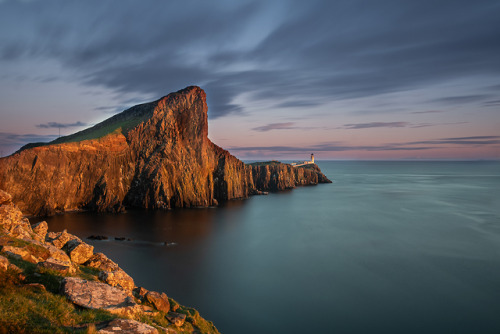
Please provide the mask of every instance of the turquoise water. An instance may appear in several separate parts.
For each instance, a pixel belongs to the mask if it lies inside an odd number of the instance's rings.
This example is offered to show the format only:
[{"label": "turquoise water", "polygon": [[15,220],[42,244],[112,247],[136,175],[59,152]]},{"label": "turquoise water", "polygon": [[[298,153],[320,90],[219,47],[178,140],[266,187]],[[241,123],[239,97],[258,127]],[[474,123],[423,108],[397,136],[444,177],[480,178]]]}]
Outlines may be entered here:
[{"label": "turquoise water", "polygon": [[224,333],[500,333],[500,162],[399,162],[321,161],[317,164],[334,183],[308,187],[232,202],[218,209],[197,209],[156,212],[133,211],[117,215],[99,215],[87,213],[68,214],[49,218],[49,229],[56,231],[64,228],[84,238],[92,234],[132,238],[134,241],[87,241],[116,261],[135,278],[136,284],[154,290],[163,291],[183,304],[195,307]]}]

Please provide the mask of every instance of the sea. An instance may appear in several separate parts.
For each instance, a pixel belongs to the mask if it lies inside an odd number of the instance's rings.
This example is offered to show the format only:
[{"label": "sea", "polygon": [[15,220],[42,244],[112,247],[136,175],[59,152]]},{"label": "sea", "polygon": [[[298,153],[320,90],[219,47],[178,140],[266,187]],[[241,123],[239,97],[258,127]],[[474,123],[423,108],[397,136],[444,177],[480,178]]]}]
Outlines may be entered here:
[{"label": "sea", "polygon": [[117,263],[135,279],[135,284],[151,290],[162,291],[182,304],[196,308],[204,318],[212,320],[221,333],[239,334],[254,333],[469,333],[500,334],[500,162],[482,161],[318,161],[318,166],[334,183],[302,187],[287,191],[228,202],[217,208],[181,209],[166,211],[131,211],[121,214],[69,213],[47,219],[50,231],[66,230],[84,239],[91,235],[109,236],[108,240],[85,240]]}]

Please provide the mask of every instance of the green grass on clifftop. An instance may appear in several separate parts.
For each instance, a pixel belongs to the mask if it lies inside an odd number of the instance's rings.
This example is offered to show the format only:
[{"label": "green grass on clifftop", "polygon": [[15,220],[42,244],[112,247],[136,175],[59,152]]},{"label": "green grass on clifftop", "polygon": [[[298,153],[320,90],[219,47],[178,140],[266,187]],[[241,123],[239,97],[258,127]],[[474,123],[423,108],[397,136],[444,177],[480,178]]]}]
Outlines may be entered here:
[{"label": "green grass on clifftop", "polygon": [[142,122],[148,120],[152,115],[154,111],[155,102],[153,102],[142,104],[132,107],[101,122],[91,127],[73,134],[61,137],[47,143],[30,143],[22,147],[18,152],[27,149],[46,145],[67,143],[85,141],[85,140],[98,139],[112,133],[120,133],[127,134],[129,131]]},{"label": "green grass on clifftop", "polygon": [[270,161],[260,162],[255,162],[247,164],[247,165],[252,166],[263,166],[278,165],[283,164],[282,162],[274,160]]}]

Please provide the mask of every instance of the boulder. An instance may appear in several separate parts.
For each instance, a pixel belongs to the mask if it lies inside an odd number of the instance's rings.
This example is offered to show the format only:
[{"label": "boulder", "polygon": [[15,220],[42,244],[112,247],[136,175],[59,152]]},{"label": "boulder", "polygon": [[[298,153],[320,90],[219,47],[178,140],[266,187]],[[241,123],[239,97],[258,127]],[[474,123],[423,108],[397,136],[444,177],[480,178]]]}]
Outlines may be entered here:
[{"label": "boulder", "polygon": [[32,229],[35,234],[37,240],[41,241],[45,241],[45,238],[48,231],[48,226],[46,222],[44,221],[37,223],[32,226]]},{"label": "boulder", "polygon": [[149,291],[146,289],[142,287],[138,287],[133,290],[133,292],[134,296],[142,301],[144,300],[146,295]]},{"label": "boulder", "polygon": [[63,249],[69,256],[72,262],[79,264],[83,264],[92,257],[94,247],[85,243],[79,239],[74,239],[69,241],[64,245]]},{"label": "boulder", "polygon": [[0,189],[0,205],[9,204],[10,204],[12,200],[12,196],[6,192]]},{"label": "boulder", "polygon": [[70,301],[79,306],[90,309],[102,309],[116,314],[129,315],[129,316],[137,313],[141,311],[140,306],[123,290],[100,282],[92,281],[88,281],[83,279],[72,277],[68,277],[62,280],[61,293],[67,297]]},{"label": "boulder", "polygon": [[0,206],[0,231],[3,230],[7,235],[18,238],[22,238],[26,237],[32,239],[34,235],[30,226],[28,219],[24,218],[22,212],[13,204],[5,204]]},{"label": "boulder", "polygon": [[173,312],[169,312],[165,317],[165,318],[178,327],[181,327],[184,323],[186,319],[186,315],[185,314]]},{"label": "boulder", "polygon": [[63,274],[70,274],[76,272],[76,270],[72,263],[69,261],[63,261],[59,259],[50,257],[44,261],[38,263],[38,267],[54,270]]},{"label": "boulder", "polygon": [[170,307],[170,311],[176,312],[180,307],[180,306],[175,300],[171,299],[169,299]]},{"label": "boulder", "polygon": [[134,320],[128,319],[115,319],[109,322],[105,328],[100,329],[97,333],[104,334],[118,334],[118,333],[122,334],[126,333],[127,334],[158,334],[158,330],[151,326]]},{"label": "boulder", "polygon": [[120,287],[130,291],[134,289],[135,285],[133,279],[126,273],[121,269],[113,271],[101,271],[98,276],[100,280],[112,286],[116,287]]},{"label": "boulder", "polygon": [[67,262],[71,264],[71,260],[69,256],[62,250],[57,248],[56,247],[49,244],[43,244],[42,247],[44,247],[49,253],[49,257],[65,262]]},{"label": "boulder", "polygon": [[[5,257],[0,255],[0,271],[6,271],[9,265],[9,260]],[[1,192],[0,195],[1,197]]]},{"label": "boulder", "polygon": [[69,233],[65,230],[64,231],[56,233],[55,232],[51,232],[47,233],[46,238],[46,242],[60,249],[69,241],[72,240],[77,240],[81,241],[81,239],[76,236]]},{"label": "boulder", "polygon": [[87,260],[84,264],[86,266],[102,270],[103,271],[115,271],[120,269],[118,265],[107,257],[107,256],[102,253],[94,253],[91,258]]},{"label": "boulder", "polygon": [[35,234],[32,231],[30,223],[29,225],[29,220],[25,218],[24,218],[14,224],[12,227],[9,234],[13,237],[21,239],[25,238],[30,239],[31,239],[35,238]]},{"label": "boulder", "polygon": [[170,306],[168,298],[166,294],[164,293],[160,293],[153,291],[149,291],[145,296],[145,300],[147,301],[154,306],[157,310],[162,311],[166,313],[170,311]]},{"label": "boulder", "polygon": [[42,260],[41,259],[32,255],[27,249],[18,247],[10,246],[2,246],[1,250],[6,254],[15,258],[33,263],[37,263]]},{"label": "boulder", "polygon": [[9,262],[8,269],[10,270],[18,274],[24,273],[23,272],[23,270],[14,264],[10,263]]}]

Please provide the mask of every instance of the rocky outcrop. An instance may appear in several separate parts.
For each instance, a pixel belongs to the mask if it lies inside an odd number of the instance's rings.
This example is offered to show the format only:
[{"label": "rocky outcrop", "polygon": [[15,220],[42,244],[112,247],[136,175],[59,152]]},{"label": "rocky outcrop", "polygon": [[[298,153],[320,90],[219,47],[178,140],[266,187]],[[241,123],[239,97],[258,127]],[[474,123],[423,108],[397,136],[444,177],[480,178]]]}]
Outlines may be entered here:
[{"label": "rocky outcrop", "polygon": [[35,239],[39,241],[45,241],[46,236],[48,231],[48,226],[46,222],[44,221],[37,223],[32,226],[32,229],[35,234]]},{"label": "rocky outcrop", "polygon": [[69,233],[65,230],[61,232],[50,232],[46,234],[45,241],[49,244],[53,245],[57,248],[62,249],[69,241],[74,240],[81,242],[81,240],[77,237]]},{"label": "rocky outcrop", "polygon": [[132,315],[140,312],[141,310],[140,306],[123,290],[104,283],[86,280],[74,277],[67,277],[62,281],[61,292],[64,295],[72,302],[78,306],[90,309],[102,309],[113,313],[125,315]]},{"label": "rocky outcrop", "polygon": [[[314,184],[327,179],[301,168],[292,169],[287,165],[269,167],[270,170],[255,170],[208,140],[207,108],[205,92],[198,87],[189,87],[153,102],[135,106],[93,127],[70,136],[60,138],[46,145],[27,147],[8,157],[0,159],[0,189],[5,189],[13,195],[13,201],[26,213],[37,215],[50,215],[56,212],[83,208],[98,211],[120,211],[126,206],[157,209],[180,207],[211,206],[223,201],[238,198],[244,198],[261,190],[270,189],[280,190],[300,184]],[[277,172],[280,176],[276,182],[274,176]]]},{"label": "rocky outcrop", "polygon": [[3,256],[0,255],[0,271],[6,271],[9,265],[9,262],[7,258]]},{"label": "rocky outcrop", "polygon": [[107,257],[107,256],[102,253],[96,253],[83,264],[86,265],[86,266],[102,270],[103,271],[115,271],[120,269],[118,265]]},{"label": "rocky outcrop", "polygon": [[[2,274],[16,275],[24,288],[49,293],[49,289],[65,296],[69,302],[86,309],[108,311],[115,317],[127,317],[136,319],[116,319],[106,323],[92,324],[99,328],[99,333],[158,333],[157,329],[140,321],[148,321],[164,332],[177,333],[178,326],[182,333],[219,333],[213,324],[200,317],[197,311],[181,306],[174,301],[168,298],[166,294],[135,287],[134,280],[114,262],[101,253],[93,253],[93,247],[87,244],[77,237],[65,231],[59,233],[47,232],[47,226],[45,222],[36,225],[32,228],[28,221],[6,193],[0,190],[0,243],[0,270]],[[10,262],[21,264],[22,269]],[[184,313],[198,315],[188,317]],[[179,312],[173,315],[171,310]],[[0,300],[4,304],[8,302],[4,300]]]},{"label": "rocky outcrop", "polygon": [[104,282],[110,285],[110,286],[119,287],[126,290],[133,290],[135,286],[133,279],[126,272],[119,268],[113,271],[108,271],[104,270],[99,273],[99,279]]},{"label": "rocky outcrop", "polygon": [[169,312],[166,317],[170,322],[174,324],[178,327],[180,327],[184,324],[186,319],[186,316],[187,315],[174,312]]},{"label": "rocky outcrop", "polygon": [[148,291],[145,296],[145,300],[147,301],[154,306],[157,310],[162,311],[166,313],[168,313],[170,309],[170,304],[167,295],[164,293],[160,293],[153,291]]},{"label": "rocky outcrop", "polygon": [[68,241],[63,248],[69,256],[72,262],[79,264],[83,264],[93,256],[93,246],[87,244],[78,239],[74,239]]},{"label": "rocky outcrop", "polygon": [[260,191],[282,191],[280,190],[295,188],[296,186],[313,185],[320,183],[331,183],[331,181],[324,175],[316,164],[312,164],[299,167],[295,167],[289,164],[272,161],[273,162],[259,163],[255,163],[250,165],[252,169],[252,176],[254,184],[254,188]]}]

